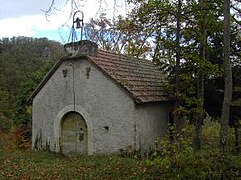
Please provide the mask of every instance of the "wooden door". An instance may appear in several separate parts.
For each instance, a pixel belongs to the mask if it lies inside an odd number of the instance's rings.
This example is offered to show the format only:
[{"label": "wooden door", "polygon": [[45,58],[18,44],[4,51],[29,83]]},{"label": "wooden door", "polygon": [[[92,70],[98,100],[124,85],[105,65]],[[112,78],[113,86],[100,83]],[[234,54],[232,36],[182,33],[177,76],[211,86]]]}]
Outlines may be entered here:
[{"label": "wooden door", "polygon": [[62,126],[61,145],[61,149],[62,153],[67,154],[87,154],[87,145],[88,141],[87,130],[87,126],[85,121],[81,115],[75,112],[70,112],[65,115],[62,120]]}]

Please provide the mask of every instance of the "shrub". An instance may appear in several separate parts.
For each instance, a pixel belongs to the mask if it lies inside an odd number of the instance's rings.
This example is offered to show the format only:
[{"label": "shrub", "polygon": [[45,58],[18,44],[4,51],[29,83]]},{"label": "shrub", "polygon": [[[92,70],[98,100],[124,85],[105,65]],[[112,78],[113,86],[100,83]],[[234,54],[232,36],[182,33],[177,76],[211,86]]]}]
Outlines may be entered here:
[{"label": "shrub", "polygon": [[30,138],[30,131],[27,127],[21,126],[23,127],[18,127],[13,130],[8,134],[7,141],[7,149],[10,150],[27,150],[31,147]]},{"label": "shrub", "polygon": [[[156,178],[157,176],[161,179],[237,179],[241,178],[241,156],[232,154],[232,151],[228,151],[225,155],[220,153],[219,144],[219,130],[220,126],[217,122],[213,122],[203,126],[202,141],[203,141],[202,146],[203,146],[202,150],[195,152],[193,149],[192,141],[193,133],[194,126],[188,125],[179,133],[174,133],[174,139],[171,143],[168,136],[157,142],[157,147],[156,151],[152,155],[151,159],[147,160],[147,164],[152,168],[150,168],[152,176]],[[233,136],[233,131],[229,131],[229,137],[232,138]],[[232,143],[231,139],[229,143]]]},{"label": "shrub", "polygon": [[[164,138],[156,143],[157,145],[156,149],[153,154],[151,160],[148,160],[147,163],[152,166],[152,165],[159,169],[159,173],[161,173],[163,178],[168,178],[170,174],[172,178],[174,174],[178,176],[176,177],[179,177],[179,172],[187,161],[191,160],[194,154],[192,146],[192,139],[191,139],[189,134],[193,131],[191,127],[191,125],[188,125],[179,132],[177,132],[173,131],[173,139],[174,140],[170,141],[169,136],[164,137]],[[188,159],[185,157],[189,156],[190,158]],[[175,172],[175,174],[172,173]]]}]

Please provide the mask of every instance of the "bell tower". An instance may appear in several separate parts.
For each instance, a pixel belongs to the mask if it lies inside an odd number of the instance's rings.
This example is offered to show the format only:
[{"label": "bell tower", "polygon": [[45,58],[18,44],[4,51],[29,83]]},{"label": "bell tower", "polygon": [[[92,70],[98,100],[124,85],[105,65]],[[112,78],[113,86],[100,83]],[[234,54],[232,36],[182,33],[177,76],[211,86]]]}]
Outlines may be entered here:
[{"label": "bell tower", "polygon": [[[82,11],[76,11],[73,15],[73,21],[68,40],[68,43],[65,44],[64,47],[68,54],[68,55],[73,57],[77,55],[81,55],[96,56],[96,55],[98,51],[98,45],[95,43],[87,40],[83,40],[83,35],[84,23],[83,18],[84,20],[84,15]],[[80,29],[80,37],[77,36],[76,30],[77,30]]]}]

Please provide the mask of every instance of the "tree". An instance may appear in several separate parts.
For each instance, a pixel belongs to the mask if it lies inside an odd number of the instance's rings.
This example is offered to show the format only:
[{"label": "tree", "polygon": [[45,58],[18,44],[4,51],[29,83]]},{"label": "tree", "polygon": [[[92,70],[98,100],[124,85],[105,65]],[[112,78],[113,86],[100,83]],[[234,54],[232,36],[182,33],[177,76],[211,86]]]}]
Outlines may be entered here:
[{"label": "tree", "polygon": [[234,91],[233,92],[233,98],[230,113],[230,126],[234,128],[235,136],[235,149],[236,153],[239,153],[240,151],[240,130],[241,126],[240,122],[241,116],[241,110],[240,112],[241,106],[241,66],[239,65],[237,65],[232,68],[232,70]]},{"label": "tree", "polygon": [[[76,11],[81,10],[85,7],[87,1],[79,0],[49,0],[50,3],[47,8],[42,10],[45,14],[47,20],[53,14],[59,13],[62,10],[63,6],[67,6],[68,5],[70,7],[69,20],[71,19],[73,15]],[[121,7],[126,5],[127,0],[116,0],[107,2],[104,0],[95,0],[96,4],[98,4],[99,8],[99,13],[102,14],[105,12],[106,8],[105,6],[109,5],[112,6],[113,15],[113,19],[115,19],[117,10]]]},{"label": "tree", "polygon": [[[195,124],[195,130],[194,145],[198,150],[200,147],[200,137],[203,120],[204,110],[207,106],[208,101],[205,97],[205,84],[219,84],[215,90],[216,95],[223,90],[222,85],[219,80],[223,77],[221,63],[222,52],[228,58],[226,45],[223,50],[222,37],[228,35],[223,32],[221,27],[223,15],[222,10],[223,1],[219,0],[214,1],[194,0],[184,1],[176,0],[172,1],[160,0],[128,0],[133,8],[127,19],[122,21],[124,25],[119,29],[118,33],[125,33],[121,36],[126,43],[121,43],[124,50],[123,52],[139,57],[139,50],[142,45],[149,47],[148,42],[151,46],[152,50],[145,51],[146,57],[151,57],[154,62],[165,68],[170,76],[170,82],[176,85],[171,88],[176,99],[176,107],[174,112],[175,116],[175,124],[180,127],[182,116],[187,115],[190,120]],[[223,132],[227,123],[224,119],[227,119],[226,109],[229,103],[227,92],[227,84],[231,78],[229,77],[230,69],[226,64],[227,61],[224,61],[225,81],[225,96],[222,111],[221,123]],[[231,6],[234,13],[230,16],[236,24],[240,25],[240,21],[236,18],[240,16],[240,0],[231,0]],[[237,42],[232,42],[229,54],[233,63],[238,60],[237,50]],[[113,40],[109,39],[104,43],[110,45],[106,42]],[[77,2],[79,0],[74,0],[70,3]],[[233,26],[236,32],[238,28]],[[115,6],[117,1],[113,1]],[[223,133],[222,137],[227,136]]]},{"label": "tree", "polygon": [[224,98],[223,102],[221,118],[220,123],[221,121],[220,140],[222,149],[225,151],[227,144],[228,133],[229,121],[230,108],[232,97],[232,75],[230,57],[230,0],[225,0],[227,1],[223,1],[224,9],[224,16],[223,37],[223,41],[224,47],[223,45],[224,51],[223,49],[224,54],[223,58],[224,72],[224,83],[225,87],[224,94]]},{"label": "tree", "polygon": [[[202,128],[203,117],[203,113],[204,107],[203,109],[204,99],[204,74],[203,70],[200,65],[198,68],[197,77],[197,100],[198,98],[197,106],[197,110],[195,123],[195,127],[194,140],[193,145],[194,143],[194,148],[199,150],[201,147],[201,139],[200,139]],[[207,37],[206,32],[207,30],[205,29],[206,21],[205,14],[203,11],[205,8],[205,3],[202,1],[204,0],[199,0],[200,8],[200,13],[201,15],[200,20],[198,25],[200,29],[201,36],[200,38],[199,53],[199,57],[201,60],[205,60],[206,59],[205,55],[206,56],[205,52],[206,40]]]},{"label": "tree", "polygon": [[[50,41],[46,38],[40,38],[40,39],[25,37],[15,37],[11,38],[5,38],[0,41],[0,50],[0,85],[0,119],[2,119],[10,125],[4,127],[5,129],[10,128],[16,125],[26,124],[30,124],[30,120],[29,116],[26,112],[27,99],[33,89],[43,76],[50,68],[56,60],[63,56],[63,46],[59,43],[52,41]],[[41,75],[36,76],[36,71],[40,73]],[[0,123],[0,130],[3,126]]]},{"label": "tree", "polygon": [[145,40],[149,37],[145,34],[141,34],[136,31],[137,26],[128,20],[128,18],[124,19],[124,18],[120,16],[115,20],[111,20],[107,18],[105,14],[101,14],[98,19],[91,19],[90,22],[85,24],[85,38],[98,44],[99,48],[105,50],[113,51],[114,52],[127,54],[138,58],[141,57],[145,57],[145,55],[150,49],[150,44]]},{"label": "tree", "polygon": [[123,47],[125,46],[125,42],[123,42],[123,37],[122,33],[119,32],[115,24],[119,22],[111,22],[111,20],[107,18],[105,14],[101,14],[98,19],[91,19],[90,22],[85,24],[85,31],[84,31],[86,39],[94,42],[97,43],[100,49],[113,51],[115,52],[119,52],[123,51]]}]

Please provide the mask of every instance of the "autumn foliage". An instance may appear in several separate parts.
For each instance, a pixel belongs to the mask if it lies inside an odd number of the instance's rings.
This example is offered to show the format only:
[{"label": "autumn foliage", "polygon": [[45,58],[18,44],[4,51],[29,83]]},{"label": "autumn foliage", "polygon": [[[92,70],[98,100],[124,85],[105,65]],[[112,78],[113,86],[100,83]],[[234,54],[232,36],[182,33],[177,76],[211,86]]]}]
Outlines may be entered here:
[{"label": "autumn foliage", "polygon": [[2,137],[1,139],[4,146],[3,148],[11,151],[18,150],[26,150],[30,149],[31,145],[29,134],[30,130],[26,127],[22,126],[14,129],[8,134],[3,134],[2,132]]}]

